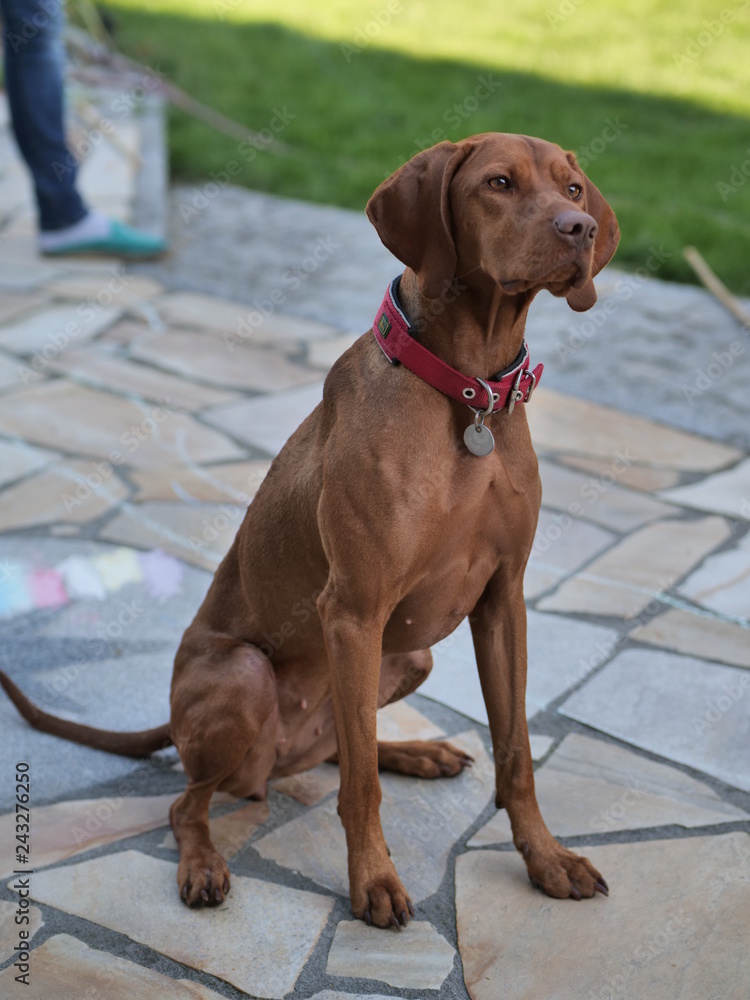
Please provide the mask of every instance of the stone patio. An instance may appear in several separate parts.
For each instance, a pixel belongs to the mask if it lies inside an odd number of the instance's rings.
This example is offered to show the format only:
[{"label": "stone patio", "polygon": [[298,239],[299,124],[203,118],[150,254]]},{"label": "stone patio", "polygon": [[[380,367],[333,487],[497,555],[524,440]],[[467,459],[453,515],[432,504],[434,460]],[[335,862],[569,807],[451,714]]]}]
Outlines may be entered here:
[{"label": "stone patio", "polygon": [[[449,737],[476,757],[473,768],[456,778],[432,783],[384,773],[382,819],[394,859],[416,905],[416,918],[404,932],[379,931],[351,919],[342,831],[336,812],[338,769],[330,765],[273,784],[266,804],[214,797],[211,832],[234,872],[231,895],[219,910],[187,911],[174,886],[176,851],[166,814],[185,782],[174,750],[160,753],[146,763],[116,758],[33,732],[0,697],[0,993],[3,997],[198,1000],[247,997],[322,1000],[381,998],[744,1000],[750,978],[750,758],[750,459],[747,366],[742,357],[744,396],[731,391],[721,406],[734,408],[724,435],[714,419],[710,437],[696,435],[695,408],[643,393],[634,413],[608,406],[574,380],[560,378],[568,356],[552,348],[573,315],[547,296],[532,307],[531,353],[546,360],[545,382],[527,410],[544,480],[544,505],[525,585],[529,614],[528,712],[541,811],[562,842],[589,855],[610,882],[611,895],[579,903],[553,900],[534,891],[512,846],[506,813],[494,810],[490,741],[467,622],[435,648],[435,671],[419,693],[379,714],[384,739]],[[0,414],[0,660],[4,669],[47,710],[89,724],[120,729],[144,728],[166,721],[172,656],[275,453],[320,397],[325,372],[368,322],[396,265],[356,214],[231,190],[214,207],[232,202],[237,219],[252,220],[242,265],[269,256],[246,297],[233,279],[242,269],[237,255],[226,265],[224,297],[208,294],[198,273],[206,215],[190,234],[179,230],[174,256],[156,267],[132,269],[99,260],[41,260],[34,251],[30,191],[0,114]],[[651,340],[669,336],[675,316],[690,316],[691,337],[746,338],[703,291],[647,280],[615,310],[612,322],[637,327],[646,310]],[[16,761],[29,762],[32,788],[30,987],[16,984],[18,887],[14,806]],[[137,186],[112,147],[92,154],[83,176],[95,205],[132,219]],[[299,295],[263,317],[257,302],[300,264],[300,226],[339,247]],[[617,271],[599,277],[602,304],[617,294]],[[139,149],[137,117],[122,140]],[[630,370],[610,341],[611,367]],[[128,179],[119,186],[101,182],[108,174]],[[209,254],[215,283],[224,272]]]}]

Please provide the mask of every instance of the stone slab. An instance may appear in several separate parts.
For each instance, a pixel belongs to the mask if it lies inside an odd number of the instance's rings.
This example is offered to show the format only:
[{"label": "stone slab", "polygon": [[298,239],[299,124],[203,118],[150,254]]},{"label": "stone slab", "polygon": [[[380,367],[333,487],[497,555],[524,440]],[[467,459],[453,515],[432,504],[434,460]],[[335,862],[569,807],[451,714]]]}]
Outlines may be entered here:
[{"label": "stone slab", "polygon": [[750,976],[750,952],[745,948],[750,850],[746,833],[599,846],[587,852],[609,882],[611,894],[580,902],[552,899],[531,888],[521,859],[513,852],[473,851],[456,859],[456,893],[458,940],[467,988],[472,1000],[533,1000],[554,995],[555,1000],[589,998],[700,1000],[711,997],[739,999]]},{"label": "stone slab", "polygon": [[[581,680],[612,655],[619,638],[615,631],[586,623],[544,614],[531,610],[527,611],[528,660],[526,711],[529,719]],[[451,636],[432,647],[434,666],[430,675],[418,691],[487,726],[488,718],[481,689],[469,624],[466,619]]]},{"label": "stone slab", "polygon": [[210,466],[186,465],[179,464],[154,468],[134,470],[130,477],[140,490],[134,498],[138,501],[156,500],[160,501],[191,500],[203,502],[241,501],[246,504],[252,499],[268,471],[270,463],[264,460],[250,460]]},{"label": "stone slab", "polygon": [[230,547],[245,514],[245,504],[229,499],[223,504],[191,504],[183,502],[150,502],[126,505],[99,533],[100,539],[143,548],[158,548],[174,557],[211,572],[215,570]]},{"label": "stone slab", "polygon": [[205,412],[203,416],[206,422],[231,434],[234,438],[261,449],[271,455],[276,455],[291,435],[322,399],[323,382],[319,382],[291,392],[279,392],[271,396],[215,408]]},{"label": "stone slab", "polygon": [[22,441],[8,441],[0,440],[0,488],[12,482],[40,469],[56,457],[55,453],[47,450],[36,448]]},{"label": "stone slab", "polygon": [[275,790],[296,800],[307,806],[314,805],[339,788],[339,770],[337,765],[324,763],[308,771],[295,775],[275,779],[269,783]]},{"label": "stone slab", "polygon": [[326,970],[327,975],[377,980],[398,988],[421,990],[439,990],[453,968],[455,952],[452,946],[428,922],[412,921],[402,932],[378,931],[358,920],[339,922],[329,952]]},{"label": "stone slab", "polygon": [[0,346],[19,355],[32,355],[40,351],[42,359],[46,360],[49,353],[56,356],[72,345],[76,346],[95,337],[118,319],[121,314],[120,308],[81,308],[70,305],[52,307],[6,324],[0,329]]},{"label": "stone slab", "polygon": [[156,304],[161,315],[168,323],[178,326],[195,327],[220,334],[228,334],[251,342],[267,344],[284,340],[313,340],[330,337],[334,331],[330,326],[293,316],[286,315],[277,311],[265,316],[245,303],[192,292],[170,292],[161,297]]},{"label": "stone slab", "polygon": [[572,611],[631,618],[643,610],[661,591],[669,589],[711,552],[730,537],[730,527],[723,518],[712,516],[693,521],[669,520],[654,522],[636,531],[588,565],[582,573],[564,582],[553,595],[543,598],[538,605],[541,610],[568,612]]},{"label": "stone slab", "polygon": [[[535,773],[536,794],[545,822],[554,836],[564,837],[673,825],[689,828],[749,819],[748,814],[724,801],[708,786],[676,769],[640,756],[625,748],[571,732],[567,735],[551,756]],[[466,846],[477,847],[513,842],[507,811],[500,810],[472,838]]]},{"label": "stone slab", "polygon": [[39,261],[31,264],[24,261],[14,260],[10,248],[3,245],[0,257],[0,288],[14,293],[28,292],[52,280],[61,273],[60,267]]},{"label": "stone slab", "polygon": [[[229,861],[242,850],[252,836],[269,817],[269,806],[264,802],[251,802],[239,808],[209,820],[209,830],[212,843],[225,860]],[[165,837],[161,846],[176,852],[179,848],[171,830]]]},{"label": "stone slab", "polygon": [[222,435],[198,423],[190,415],[147,403],[142,404],[87,387],[60,380],[54,380],[0,396],[0,433],[21,438],[35,444],[67,452],[73,443],[76,453],[106,460],[116,466],[152,467],[163,463],[172,464],[178,461],[211,462],[244,457],[243,452]]},{"label": "stone slab", "polygon": [[750,457],[730,469],[717,473],[690,485],[662,491],[660,495],[671,502],[701,510],[724,514],[731,517],[750,520]]},{"label": "stone slab", "polygon": [[[472,755],[476,761],[470,768],[453,778],[430,781],[384,772],[380,775],[382,798],[380,813],[383,830],[394,863],[406,889],[415,904],[436,892],[443,878],[449,853],[455,842],[485,807],[494,791],[494,768],[476,731],[451,737],[450,741]],[[299,871],[319,884],[348,897],[347,851],[344,832],[338,815],[336,802],[328,800],[256,841],[253,846],[261,855],[287,868]]]},{"label": "stone slab", "polygon": [[177,332],[172,331],[157,335],[152,335],[132,345],[131,352],[133,357],[176,373],[181,377],[233,389],[272,392],[289,390],[319,380],[319,373],[287,359],[280,351],[258,346],[249,346],[241,341],[229,346],[204,334],[187,331]]},{"label": "stone slab", "polygon": [[193,412],[237,399],[237,393],[187,381],[183,378],[94,348],[67,352],[49,365],[50,370],[67,375],[73,380],[126,395],[132,395]]},{"label": "stone slab", "polygon": [[58,522],[84,523],[95,519],[118,506],[128,495],[129,489],[113,470],[105,479],[92,463],[82,459],[56,463],[52,468],[44,469],[3,490],[0,512],[0,532]]},{"label": "stone slab", "polygon": [[524,593],[527,599],[535,597],[554,586],[610,546],[617,539],[614,534],[598,526],[570,516],[566,513],[554,512],[543,507],[540,512],[534,543],[524,578]]},{"label": "stone slab", "polygon": [[32,887],[33,899],[119,932],[187,966],[213,975],[256,997],[283,998],[293,987],[327,922],[334,901],[328,897],[234,874],[229,899],[218,909],[189,909],[179,900],[176,885],[176,865],[135,851],[128,851],[35,874]]},{"label": "stone slab", "polygon": [[325,990],[313,995],[309,1000],[404,1000],[404,998],[391,994],[387,997],[381,994],[355,994],[329,990]]},{"label": "stone slab", "polygon": [[[66,934],[57,934],[33,951],[30,960],[32,968],[28,988],[24,987],[23,996],[29,1000],[85,1000],[99,998],[110,1000],[174,1000],[219,1000],[220,995],[196,983],[182,979],[173,980],[153,970],[100,950],[91,948],[81,941]],[[12,981],[12,967],[0,973],[0,990],[7,988],[11,997],[17,984]]]},{"label": "stone slab", "polygon": [[750,630],[732,622],[723,621],[679,609],[672,609],[653,618],[630,633],[632,639],[679,652],[750,669]]},{"label": "stone slab", "polygon": [[0,294],[0,324],[3,324],[17,316],[19,316],[26,312],[39,307],[40,303],[40,296],[27,294]]},{"label": "stone slab", "polygon": [[[98,799],[78,799],[45,806],[36,806],[33,810],[33,862],[35,870],[66,859],[96,847],[168,825],[169,821],[169,809],[177,795],[137,796],[131,790],[129,794],[118,794]],[[9,876],[15,868],[13,841],[15,815],[11,813],[0,816],[0,878]]]},{"label": "stone slab", "polygon": [[738,449],[671,428],[639,416],[635,416],[543,387],[534,396],[534,405],[528,408],[528,417],[533,441],[537,450],[563,454],[574,454],[613,461],[619,452],[635,463],[682,471],[712,472],[723,468],[744,457]]},{"label": "stone slab", "polygon": [[44,376],[32,370],[19,359],[0,353],[0,391],[18,388],[22,385],[41,380]]},{"label": "stone slab", "polygon": [[747,671],[661,651],[640,649],[624,651],[570,697],[559,709],[564,715],[667,759],[686,765],[745,791],[750,791],[750,769],[747,752],[747,733],[750,728],[750,675]]},{"label": "stone slab", "polygon": [[750,623],[750,534],[746,534],[733,548],[708,558],[679,588],[679,592],[712,611]]},{"label": "stone slab", "polygon": [[111,267],[111,280],[103,286],[102,277],[84,276],[73,276],[60,278],[46,286],[45,291],[51,298],[78,301],[83,301],[104,295],[108,296],[105,304],[115,303],[125,305],[144,299],[150,299],[163,293],[163,286],[149,277],[126,272],[120,265]]},{"label": "stone slab", "polygon": [[[16,946],[19,942],[19,928],[28,931],[27,943],[31,942],[34,936],[44,924],[41,911],[38,907],[32,906],[26,911],[28,915],[28,922],[20,925],[15,922],[19,907],[17,902],[8,902],[0,899],[0,965],[14,956]],[[3,974],[0,972],[0,988],[3,982]],[[10,873],[4,872],[2,877]],[[12,980],[12,976],[6,977]],[[17,974],[17,969],[13,974]]]},{"label": "stone slab", "polygon": [[529,737],[532,758],[535,762],[541,760],[548,752],[554,742],[554,738],[544,735],[531,733]]},{"label": "stone slab", "polygon": [[379,741],[420,740],[429,740],[443,737],[447,734],[442,728],[434,723],[406,700],[401,700],[377,710],[377,737]]},{"label": "stone slab", "polygon": [[[678,470],[660,469],[637,465],[635,463],[618,471],[618,481],[621,485],[651,493],[661,490],[666,490],[676,486],[680,479],[680,474]],[[561,458],[562,464],[600,477],[611,473],[612,464],[603,459],[588,458],[583,456],[567,455]]]},{"label": "stone slab", "polygon": [[630,468],[624,463],[614,462],[607,471],[599,475],[587,475],[541,458],[539,464],[542,486],[543,503],[547,507],[566,512],[573,517],[580,517],[614,531],[625,532],[657,519],[668,517],[676,512],[673,506],[628,489],[619,484],[620,470]]}]

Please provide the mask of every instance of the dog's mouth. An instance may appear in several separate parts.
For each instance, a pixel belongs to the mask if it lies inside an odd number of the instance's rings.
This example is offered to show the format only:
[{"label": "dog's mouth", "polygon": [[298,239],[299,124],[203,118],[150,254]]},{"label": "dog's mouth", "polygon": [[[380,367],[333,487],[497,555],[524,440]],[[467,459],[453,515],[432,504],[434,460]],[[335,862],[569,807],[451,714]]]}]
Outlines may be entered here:
[{"label": "dog's mouth", "polygon": [[554,293],[563,294],[571,288],[579,288],[586,284],[590,275],[590,260],[582,260],[581,255],[576,254],[575,259],[567,261],[543,272],[535,279],[524,278],[500,280],[499,284],[504,291],[509,294],[517,294],[534,289],[546,288]]}]

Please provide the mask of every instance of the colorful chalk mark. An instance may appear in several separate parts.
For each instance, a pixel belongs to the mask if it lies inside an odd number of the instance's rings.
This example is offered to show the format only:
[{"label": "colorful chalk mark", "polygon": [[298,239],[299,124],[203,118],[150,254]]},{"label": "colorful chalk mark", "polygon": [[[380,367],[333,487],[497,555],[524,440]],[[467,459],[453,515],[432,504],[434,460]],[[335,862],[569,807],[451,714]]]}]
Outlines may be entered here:
[{"label": "colorful chalk mark", "polygon": [[0,574],[0,616],[8,617],[44,608],[54,608],[80,601],[103,601],[110,594],[128,585],[142,585],[151,599],[164,601],[178,594],[181,588],[185,569],[184,564],[160,550],[146,552],[120,547],[108,553],[90,558],[78,555],[71,555],[54,567],[18,565]]}]

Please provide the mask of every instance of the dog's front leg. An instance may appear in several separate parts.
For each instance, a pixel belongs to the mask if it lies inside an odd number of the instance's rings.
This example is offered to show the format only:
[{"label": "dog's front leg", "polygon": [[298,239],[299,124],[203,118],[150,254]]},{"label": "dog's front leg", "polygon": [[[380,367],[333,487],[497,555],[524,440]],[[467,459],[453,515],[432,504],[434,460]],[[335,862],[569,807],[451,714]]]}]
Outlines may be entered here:
[{"label": "dog's front leg", "polygon": [[338,810],[346,833],[351,902],[355,916],[380,927],[405,925],[413,912],[412,905],[389,857],[380,822],[379,811],[381,792],[379,781],[376,717],[381,655],[383,622],[354,611],[330,583],[318,601],[330,668],[341,780]]},{"label": "dog's front leg", "polygon": [[490,724],[496,771],[496,805],[507,810],[511,824],[515,846],[523,854],[531,882],[553,897],[579,899],[592,896],[598,891],[607,894],[607,887],[601,875],[588,860],[561,846],[549,832],[540,813],[535,794],[533,767],[529,743],[525,704],[527,660],[526,631],[526,612],[522,589],[523,571],[500,570],[491,580],[470,618],[479,674]]}]

